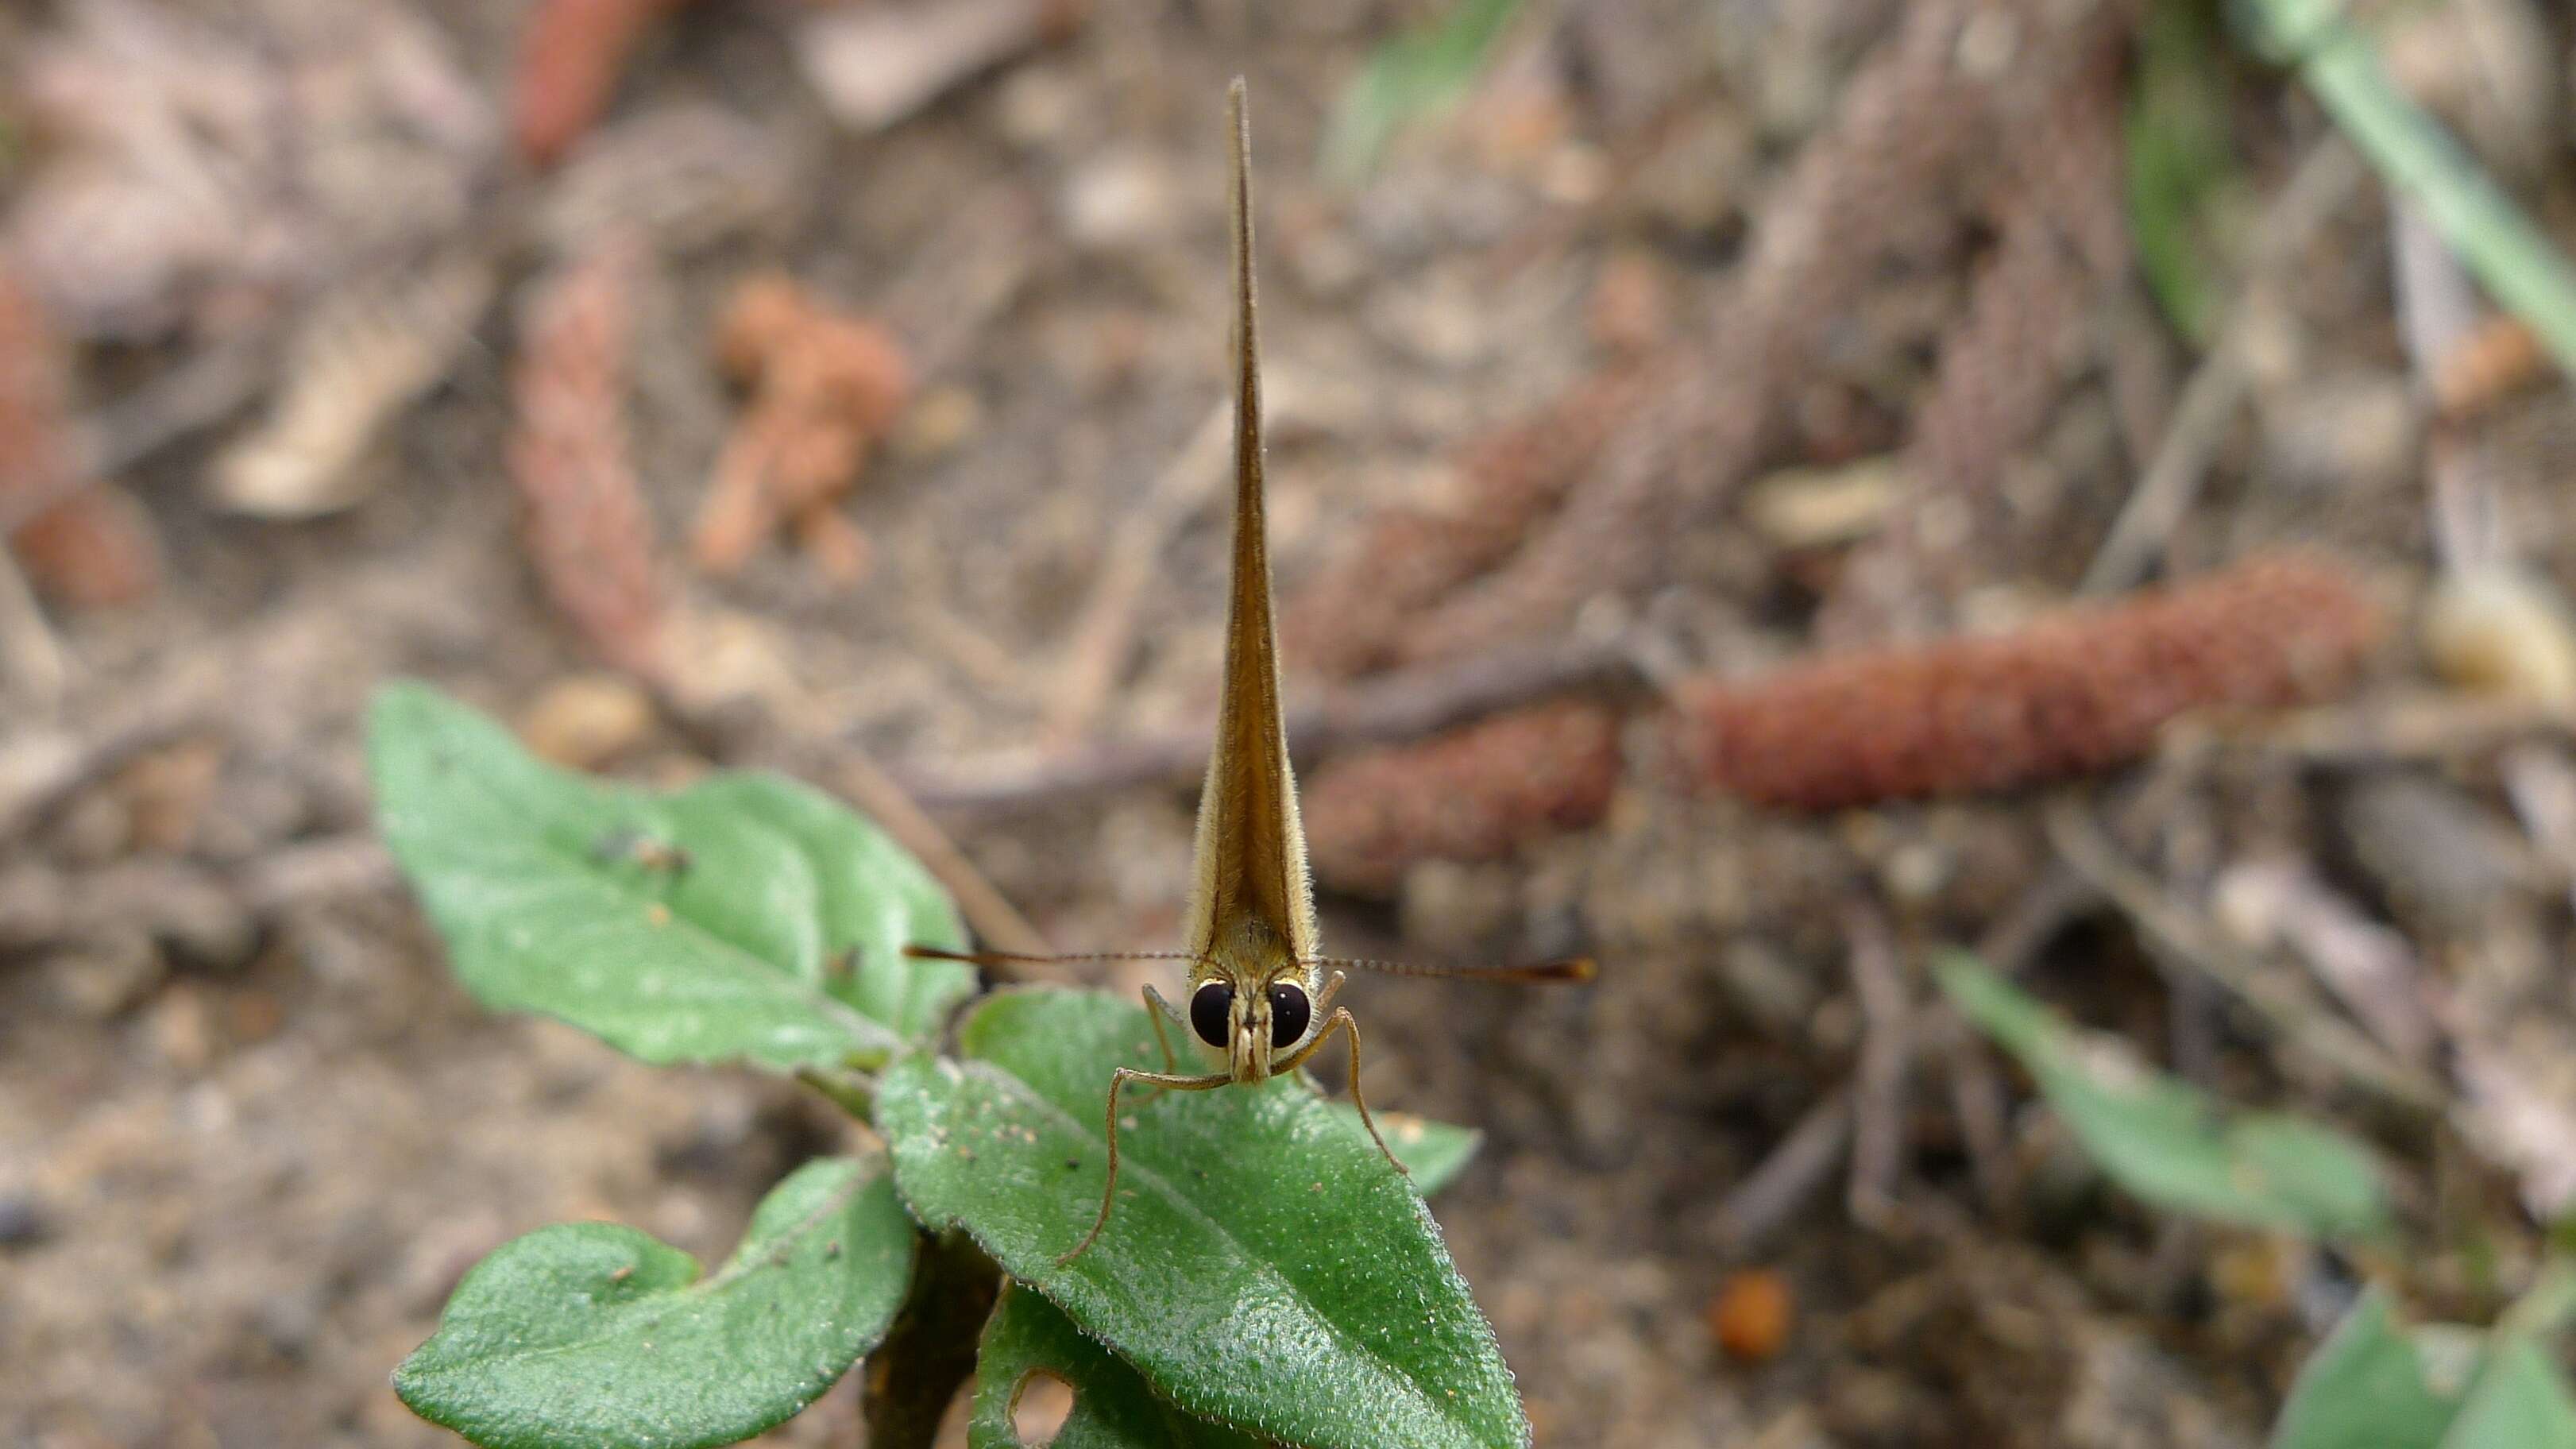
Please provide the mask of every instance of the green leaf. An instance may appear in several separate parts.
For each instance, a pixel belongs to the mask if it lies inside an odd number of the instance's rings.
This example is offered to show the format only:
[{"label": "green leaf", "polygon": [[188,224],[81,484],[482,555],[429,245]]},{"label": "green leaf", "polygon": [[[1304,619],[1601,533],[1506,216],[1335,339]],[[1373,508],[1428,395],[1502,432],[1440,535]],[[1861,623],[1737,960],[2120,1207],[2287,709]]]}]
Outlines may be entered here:
[{"label": "green leaf", "polygon": [[1519,8],[1520,0],[1460,0],[1436,26],[1381,44],[1340,96],[1326,124],[1320,147],[1319,168],[1335,184],[1355,185],[1369,177],[1388,146],[1403,130],[1462,101],[1488,66]]},{"label": "green leaf", "polygon": [[908,959],[902,952],[908,943],[963,949],[968,943],[952,902],[927,869],[879,828],[818,790],[784,777],[761,772],[718,775],[691,789],[687,796],[757,821],[796,842],[816,871],[826,955],[825,986],[835,997],[915,1042],[927,1040],[977,987],[975,970],[962,963]]},{"label": "green leaf", "polygon": [[[1478,1130],[1440,1122],[1406,1112],[1378,1111],[1372,1112],[1390,1150],[1403,1163],[1417,1191],[1427,1198],[1449,1184],[1462,1172],[1481,1146],[1482,1134]],[[1334,1102],[1330,1110],[1347,1121],[1353,1129],[1366,1133],[1356,1108],[1346,1103]]]},{"label": "green leaf", "polygon": [[2125,112],[2125,188],[2130,227],[2150,289],[2177,329],[2198,344],[2211,341],[2225,290],[2223,253],[2216,231],[2224,203],[2241,200],[2246,188],[2233,156],[2227,125],[2225,50],[2213,6],[2206,0],[2158,0],[2141,30],[2138,66]]},{"label": "green leaf", "polygon": [[2338,1132],[2294,1117],[2271,1113],[2229,1113],[2198,1089],[2136,1061],[2117,1038],[2075,1029],[1974,960],[1961,953],[1940,965],[1940,983],[1958,1009],[2018,1058],[2103,1171],[2136,1195],[2160,1207],[2232,1224],[2326,1238],[2376,1236],[2389,1223],[2382,1187],[2368,1150]]},{"label": "green leaf", "polygon": [[969,1449],[1022,1449],[1013,1418],[1024,1383],[1033,1375],[1053,1376],[1072,1390],[1074,1404],[1049,1449],[1256,1449],[1259,1442],[1210,1421],[1191,1417],[1156,1396],[1135,1370],[1090,1339],[1042,1296],[1023,1287],[1007,1286],[983,1337],[977,1368],[975,1400],[969,1430]]},{"label": "green leaf", "polygon": [[552,1226],[507,1243],[468,1273],[447,1306],[436,1334],[397,1369],[393,1386],[413,1411],[489,1449],[582,1449],[605,1444],[661,1449],[730,1444],[785,1421],[815,1399],[883,1335],[906,1291],[917,1235],[879,1161],[823,1158],[791,1174],[761,1202],[738,1250],[720,1271],[700,1282],[694,1259],[630,1228],[595,1223]]},{"label": "green leaf", "polygon": [[1120,1197],[1101,1239],[1068,1266],[1055,1261],[1091,1228],[1103,1183],[1105,1098],[1113,1065],[1163,1065],[1144,1011],[1099,994],[1029,988],[988,997],[960,1028],[961,1061],[907,1056],[880,1079],[877,1125],[891,1142],[899,1185],[918,1217],[936,1226],[962,1224],[1001,1265],[1134,1365],[1156,1391],[1191,1412],[1310,1449],[1344,1446],[1517,1446],[1529,1435],[1509,1373],[1414,1188],[1300,1076],[1204,1091],[1122,1095]]},{"label": "green leaf", "polygon": [[2370,1288],[2300,1370],[2270,1440],[2271,1449],[2438,1449],[2459,1408],[2477,1359],[2475,1340],[2410,1333],[2398,1323],[2384,1290]]},{"label": "green leaf", "polygon": [[2440,1449],[2576,1449],[2576,1403],[2560,1370],[2531,1339],[2509,1336],[2495,1345],[2448,1434],[2439,1441]]},{"label": "green leaf", "polygon": [[799,784],[763,775],[718,776],[676,795],[658,795],[558,771],[532,758],[496,723],[422,685],[396,683],[379,692],[370,714],[369,744],[381,831],[449,945],[460,980],[488,1006],[548,1014],[587,1030],[650,1062],[747,1060],[777,1069],[844,1064],[874,1067],[930,1032],[972,981],[960,966],[904,959],[902,942],[961,946],[964,936],[950,905],[876,829]]}]

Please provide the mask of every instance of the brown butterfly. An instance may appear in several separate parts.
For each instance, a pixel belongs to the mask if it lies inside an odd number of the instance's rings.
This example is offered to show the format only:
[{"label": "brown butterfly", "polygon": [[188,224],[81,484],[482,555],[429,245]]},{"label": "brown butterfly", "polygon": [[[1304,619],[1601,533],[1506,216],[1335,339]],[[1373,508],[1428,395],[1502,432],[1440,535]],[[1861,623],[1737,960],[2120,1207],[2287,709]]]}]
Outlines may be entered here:
[{"label": "brown butterfly", "polygon": [[[1186,1092],[1259,1082],[1302,1066],[1337,1030],[1349,1036],[1349,1092],[1365,1126],[1390,1163],[1397,1163],[1369,1113],[1360,1085],[1360,1032],[1348,1008],[1334,1004],[1348,968],[1509,982],[1580,982],[1593,976],[1593,962],[1582,957],[1519,967],[1447,968],[1319,956],[1310,874],[1284,732],[1264,516],[1264,485],[1244,82],[1237,77],[1228,92],[1231,163],[1230,205],[1235,312],[1233,334],[1237,492],[1224,692],[1197,821],[1194,876],[1184,952],[1041,957],[911,947],[911,955],[980,963],[1165,958],[1191,962],[1186,1016],[1148,985],[1143,992],[1168,1070],[1114,1069],[1107,1107],[1108,1179],[1092,1231],[1057,1261],[1067,1263],[1095,1243],[1111,1216],[1118,1165],[1119,1094],[1129,1082]],[[1221,1071],[1181,1072],[1165,1028],[1167,1019],[1225,1058]]]}]

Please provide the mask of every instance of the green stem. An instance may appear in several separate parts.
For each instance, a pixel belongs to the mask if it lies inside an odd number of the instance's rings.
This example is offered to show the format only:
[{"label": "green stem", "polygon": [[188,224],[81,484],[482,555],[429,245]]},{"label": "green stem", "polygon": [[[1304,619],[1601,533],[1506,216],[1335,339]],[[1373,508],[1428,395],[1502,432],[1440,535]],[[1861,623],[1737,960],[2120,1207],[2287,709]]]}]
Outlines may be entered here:
[{"label": "green stem", "polygon": [[864,1122],[872,1121],[874,1078],[868,1074],[841,1068],[805,1067],[796,1070],[797,1079],[825,1096],[856,1120]]},{"label": "green stem", "polygon": [[2250,17],[2258,47],[2296,63],[2312,92],[2387,181],[2405,193],[2493,296],[2530,326],[2566,372],[2576,377],[2576,271],[2444,129],[2390,82],[2368,37],[2343,19],[2333,0],[2255,0]]},{"label": "green stem", "polygon": [[2560,1257],[2547,1262],[2531,1287],[2507,1309],[2497,1325],[2501,1335],[2546,1339],[2576,1317],[2576,1260]]}]

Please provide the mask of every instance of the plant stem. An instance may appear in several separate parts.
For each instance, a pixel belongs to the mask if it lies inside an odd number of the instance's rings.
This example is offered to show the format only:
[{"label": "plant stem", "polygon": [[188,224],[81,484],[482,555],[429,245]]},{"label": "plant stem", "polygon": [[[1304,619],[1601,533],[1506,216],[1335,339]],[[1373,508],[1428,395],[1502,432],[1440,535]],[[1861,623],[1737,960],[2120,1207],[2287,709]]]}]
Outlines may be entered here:
[{"label": "plant stem", "polygon": [[865,1361],[862,1404],[868,1449],[931,1449],[946,1410],[974,1369],[982,1329],[999,1295],[1001,1270],[960,1230],[930,1238],[923,1248],[906,1301],[887,1336]]},{"label": "plant stem", "polygon": [[2309,88],[2387,181],[2405,192],[2495,298],[2533,328],[2566,373],[2576,377],[2576,271],[2443,128],[2390,83],[2368,36],[2345,20],[2333,0],[2257,0],[2248,17],[2257,46],[2297,65]]},{"label": "plant stem", "polygon": [[796,1071],[797,1079],[826,1097],[857,1121],[871,1121],[873,1109],[874,1078],[864,1073],[840,1068],[806,1067]]},{"label": "plant stem", "polygon": [[2576,1317],[2576,1260],[2553,1258],[2543,1267],[2535,1283],[2506,1312],[2497,1324],[2500,1333],[2547,1339]]}]

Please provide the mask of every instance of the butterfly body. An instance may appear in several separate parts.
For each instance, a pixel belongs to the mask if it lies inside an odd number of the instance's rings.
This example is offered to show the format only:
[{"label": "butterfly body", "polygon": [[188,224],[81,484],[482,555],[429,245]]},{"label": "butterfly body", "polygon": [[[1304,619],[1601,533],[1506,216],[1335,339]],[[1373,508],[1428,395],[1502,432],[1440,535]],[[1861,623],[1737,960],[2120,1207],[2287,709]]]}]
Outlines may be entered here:
[{"label": "butterfly body", "polygon": [[[1339,961],[1319,955],[1310,873],[1285,735],[1268,558],[1244,85],[1237,78],[1228,93],[1234,318],[1232,332],[1236,497],[1223,692],[1197,822],[1184,951],[1169,954],[1190,962],[1183,1006],[1175,1007],[1150,986],[1143,990],[1166,1070],[1114,1067],[1106,1109],[1107,1176],[1095,1225],[1059,1262],[1069,1262],[1092,1246],[1108,1224],[1116,1198],[1122,1094],[1131,1084],[1184,1093],[1258,1083],[1299,1068],[1337,1032],[1348,1038],[1348,1087],[1363,1124],[1396,1172],[1404,1172],[1374,1123],[1360,1089],[1360,1031],[1348,1008],[1334,1005],[1348,966],[1428,975],[1473,975],[1501,981],[1576,981],[1592,974],[1588,960],[1502,970],[1452,971],[1372,961]],[[1080,958],[1036,958],[912,947],[913,954],[986,962]],[[1173,1030],[1199,1045],[1204,1071],[1184,1071],[1171,1042]]]}]

